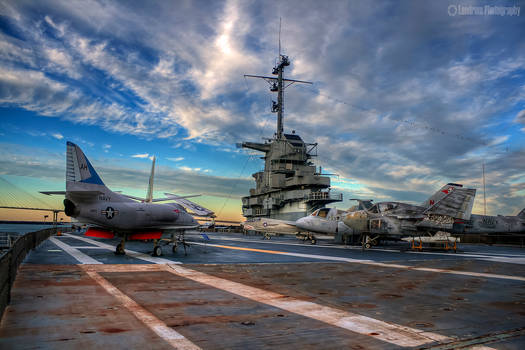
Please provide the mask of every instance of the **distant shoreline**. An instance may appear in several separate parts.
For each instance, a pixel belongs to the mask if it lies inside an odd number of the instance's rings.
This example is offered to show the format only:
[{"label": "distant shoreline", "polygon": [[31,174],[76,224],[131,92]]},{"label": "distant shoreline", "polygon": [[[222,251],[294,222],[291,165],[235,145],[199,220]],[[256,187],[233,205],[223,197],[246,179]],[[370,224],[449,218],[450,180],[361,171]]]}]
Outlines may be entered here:
[{"label": "distant shoreline", "polygon": [[[0,224],[31,224],[44,225],[48,225],[52,226],[53,224],[53,222],[47,221],[46,222],[40,221],[12,221],[0,220]],[[58,222],[59,225],[69,224],[73,224],[70,222]]]}]

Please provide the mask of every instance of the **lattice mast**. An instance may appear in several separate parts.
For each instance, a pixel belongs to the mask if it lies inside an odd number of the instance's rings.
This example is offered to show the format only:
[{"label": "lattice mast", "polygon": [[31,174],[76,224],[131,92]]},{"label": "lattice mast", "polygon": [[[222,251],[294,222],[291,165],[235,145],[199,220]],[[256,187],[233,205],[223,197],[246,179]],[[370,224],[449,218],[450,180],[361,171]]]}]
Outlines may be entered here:
[{"label": "lattice mast", "polygon": [[273,69],[272,74],[278,77],[272,77],[256,75],[244,75],[244,77],[259,78],[266,80],[270,85],[270,92],[277,92],[277,102],[272,100],[272,113],[277,113],[277,124],[276,139],[283,139],[283,133],[284,127],[283,123],[284,101],[284,90],[291,85],[295,83],[312,84],[312,82],[290,79],[284,79],[283,75],[284,73],[284,68],[290,65],[289,58],[281,53],[281,22],[280,20],[279,33],[279,54],[277,63]]}]

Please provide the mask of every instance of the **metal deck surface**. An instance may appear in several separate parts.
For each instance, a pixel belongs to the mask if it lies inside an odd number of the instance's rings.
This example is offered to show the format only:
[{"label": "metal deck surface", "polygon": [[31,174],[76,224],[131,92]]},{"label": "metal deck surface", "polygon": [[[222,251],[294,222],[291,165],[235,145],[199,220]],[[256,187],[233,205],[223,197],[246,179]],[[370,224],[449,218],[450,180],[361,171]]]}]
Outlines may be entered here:
[{"label": "metal deck surface", "polygon": [[151,257],[152,243],[127,242],[127,256],[118,256],[113,253],[117,240],[90,239],[78,233],[52,237],[29,254],[20,268],[12,293],[12,300],[3,317],[0,329],[0,348],[10,349],[131,348],[160,349],[178,348],[191,349],[258,349],[262,348],[363,349],[429,348],[525,349],[525,248],[460,245],[458,252],[428,251],[421,252],[401,251],[406,245],[391,245],[363,252],[360,248],[325,244],[311,245],[292,238],[275,237],[270,240],[233,234],[209,234],[210,242],[195,232],[187,236],[192,245],[185,256],[181,246],[175,255],[166,245],[162,257]]}]

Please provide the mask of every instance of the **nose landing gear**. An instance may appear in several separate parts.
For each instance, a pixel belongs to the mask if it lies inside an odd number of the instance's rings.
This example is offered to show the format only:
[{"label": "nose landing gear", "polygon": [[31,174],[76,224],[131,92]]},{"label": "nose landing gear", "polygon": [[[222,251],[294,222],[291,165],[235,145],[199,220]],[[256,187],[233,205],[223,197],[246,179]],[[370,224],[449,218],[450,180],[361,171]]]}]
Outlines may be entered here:
[{"label": "nose landing gear", "polygon": [[125,239],[122,239],[120,243],[116,246],[115,254],[118,255],[125,255]]}]

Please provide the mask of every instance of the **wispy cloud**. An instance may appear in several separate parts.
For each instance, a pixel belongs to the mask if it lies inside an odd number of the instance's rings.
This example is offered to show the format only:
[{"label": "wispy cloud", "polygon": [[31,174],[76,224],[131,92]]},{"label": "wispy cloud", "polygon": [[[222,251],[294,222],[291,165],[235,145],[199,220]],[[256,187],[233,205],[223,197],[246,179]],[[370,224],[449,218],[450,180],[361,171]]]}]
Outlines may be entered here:
[{"label": "wispy cloud", "polygon": [[59,140],[62,140],[64,138],[62,134],[58,133],[53,133],[51,136]]},{"label": "wispy cloud", "polygon": [[133,158],[140,158],[144,159],[149,158],[149,154],[147,153],[143,153],[145,154],[137,154],[130,156]]},{"label": "wispy cloud", "polygon": [[[322,7],[308,1],[277,2],[268,7],[256,2],[231,1],[211,2],[204,7],[193,1],[182,7],[177,1],[154,4],[85,1],[81,3],[60,0],[56,3],[7,1],[3,9],[9,29],[0,31],[0,105],[19,108],[76,123],[98,127],[113,133],[133,135],[151,140],[160,138],[182,148],[204,143],[213,149],[236,152],[230,145],[245,140],[260,141],[261,136],[272,136],[276,122],[269,110],[270,95],[264,82],[244,79],[242,73],[270,75],[278,47],[276,37],[279,24],[278,15],[285,13],[282,34],[283,52],[291,57],[292,65],[286,69],[286,77],[315,81],[313,86],[293,85],[286,91],[285,131],[296,130],[307,142],[317,142],[319,147],[318,163],[361,185],[370,197],[394,199],[398,196],[416,201],[443,182],[463,180],[479,187],[479,165],[485,158],[487,173],[500,178],[492,185],[494,210],[503,208],[511,180],[522,184],[525,164],[519,158],[523,149],[525,86],[525,47],[514,44],[521,40],[525,17],[499,18],[450,17],[441,4],[429,2],[414,4],[380,1],[374,4],[351,2],[331,2]],[[188,165],[179,172],[206,172]],[[179,157],[167,159],[178,163]]]}]

